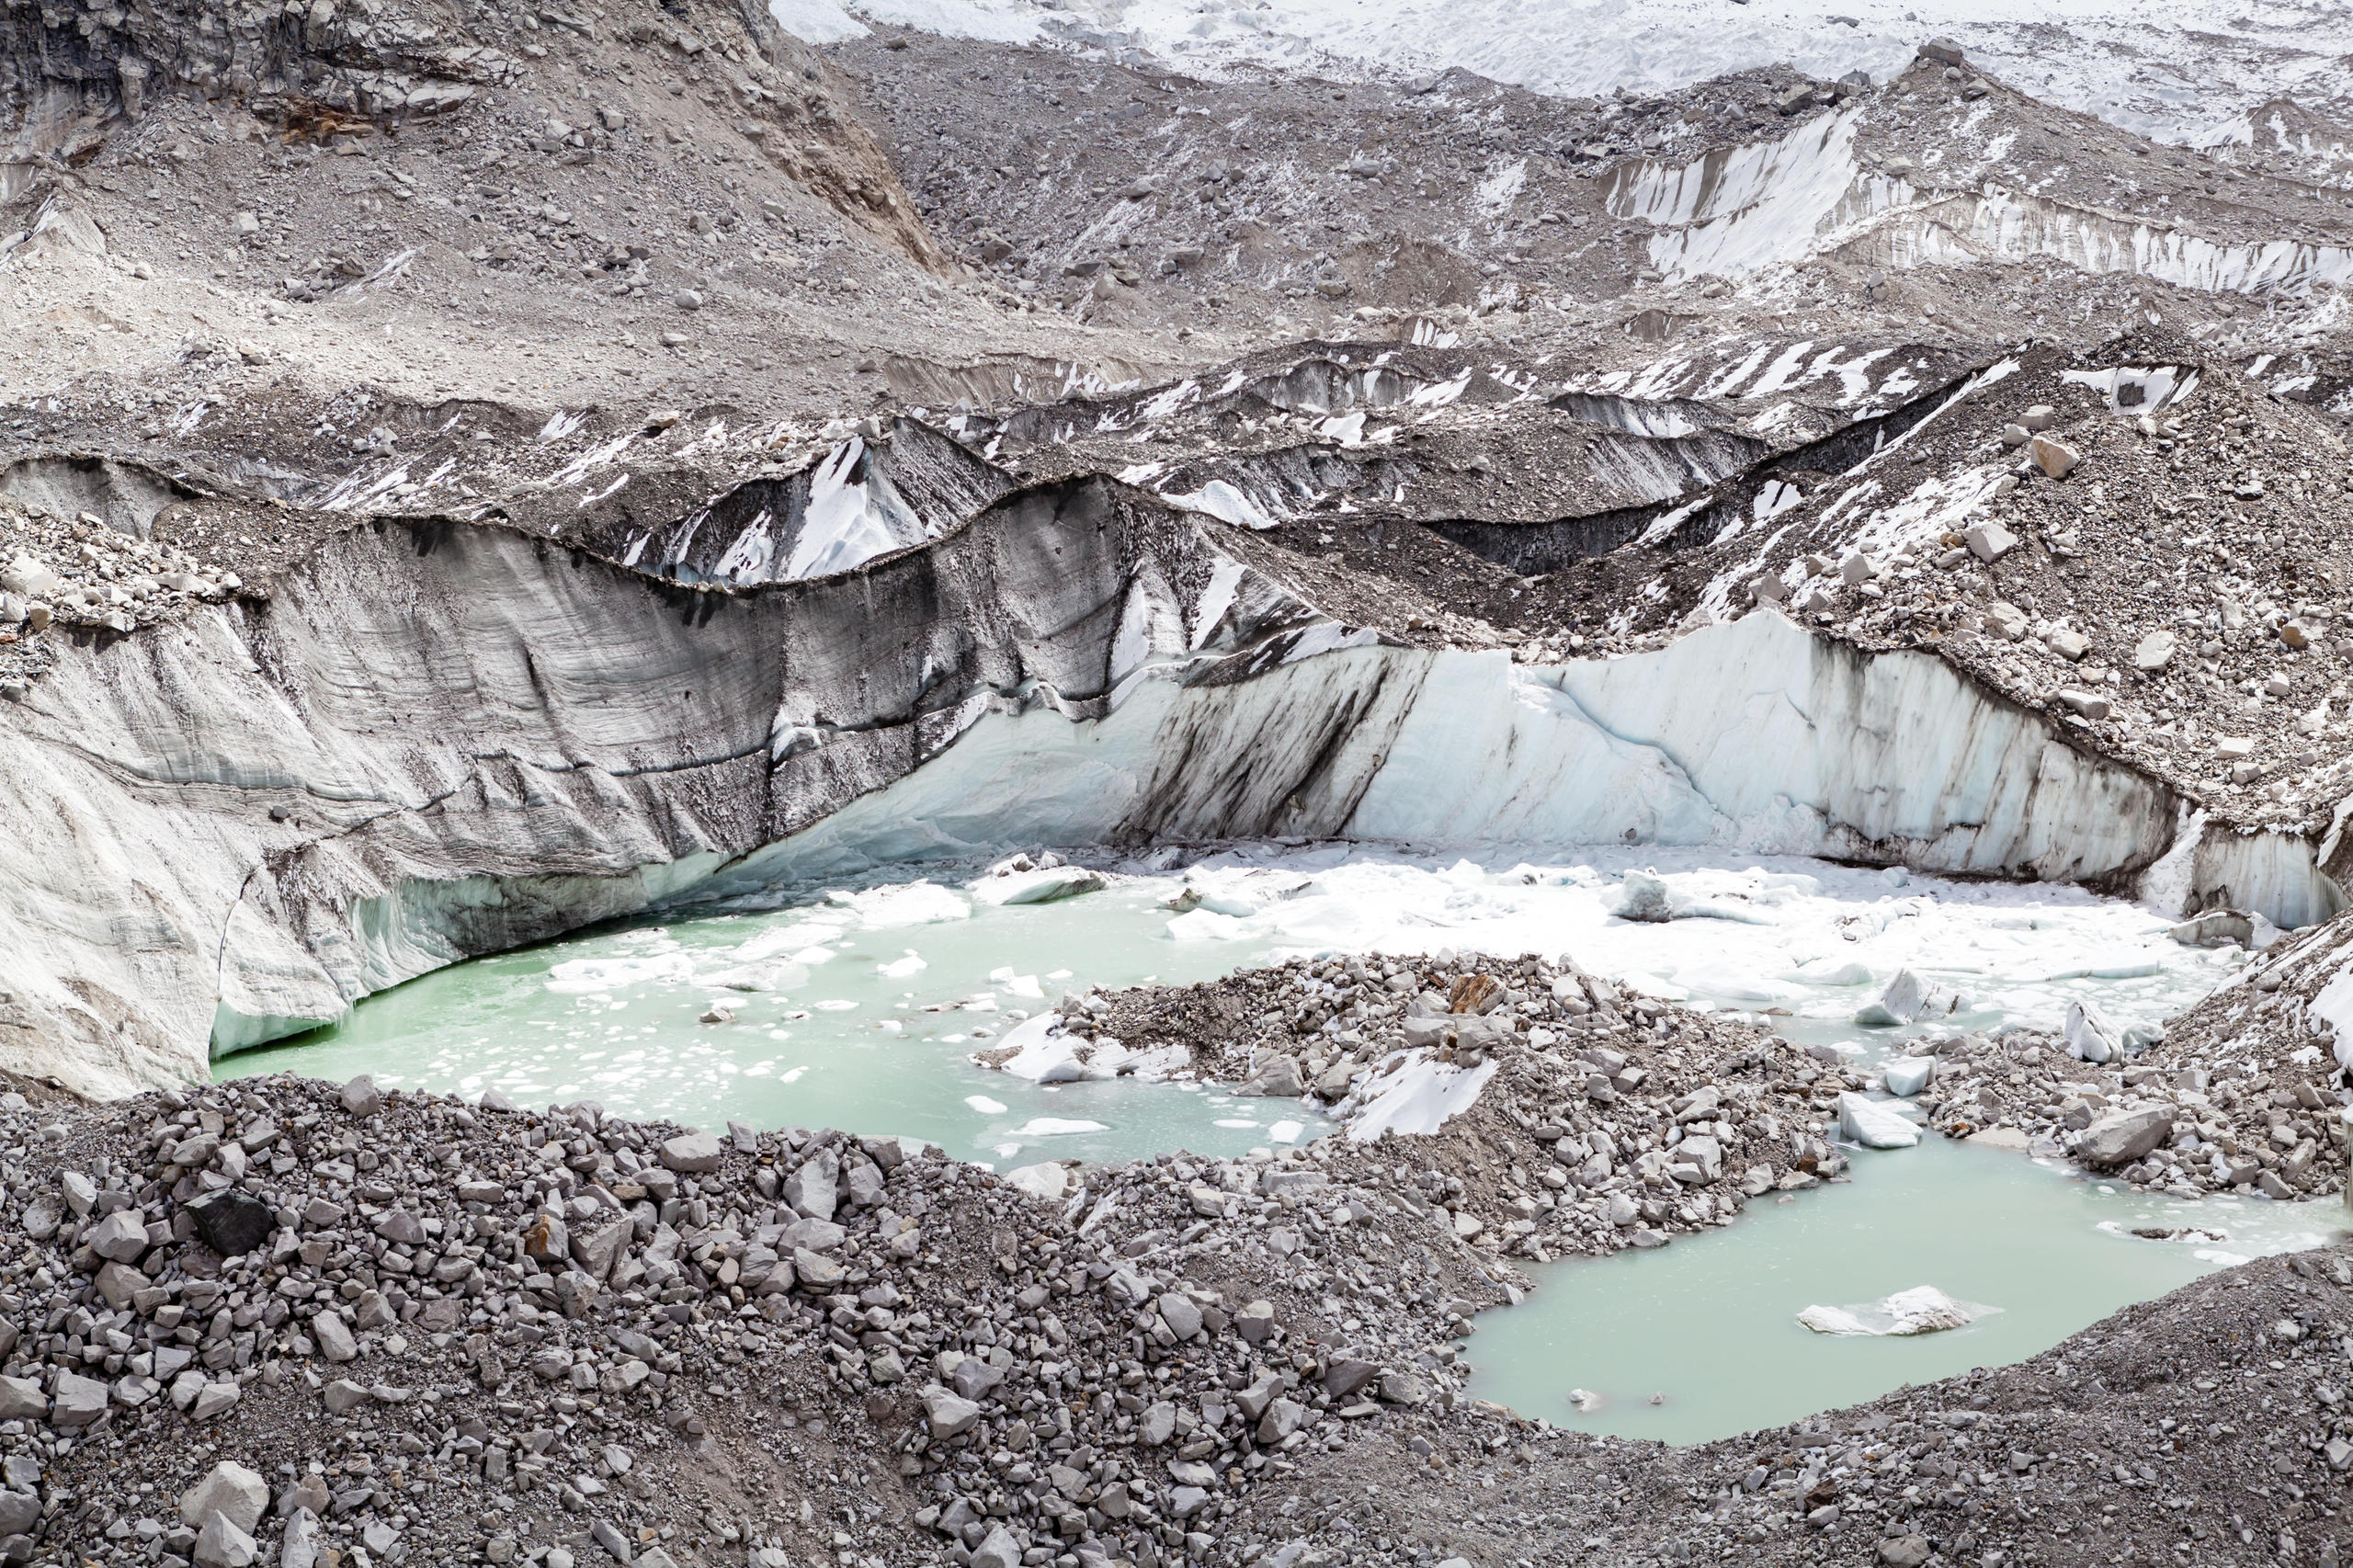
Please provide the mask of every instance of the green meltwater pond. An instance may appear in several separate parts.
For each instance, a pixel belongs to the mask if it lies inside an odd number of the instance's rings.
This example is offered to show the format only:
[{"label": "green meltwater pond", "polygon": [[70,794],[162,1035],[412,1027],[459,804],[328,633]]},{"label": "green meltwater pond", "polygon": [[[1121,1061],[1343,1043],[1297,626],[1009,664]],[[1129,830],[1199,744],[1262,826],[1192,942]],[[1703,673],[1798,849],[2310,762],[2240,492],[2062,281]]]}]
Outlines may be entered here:
[{"label": "green meltwater pond", "polygon": [[[954,1156],[1005,1167],[1051,1159],[1124,1160],[1179,1148],[1219,1158],[1315,1136],[1330,1124],[1295,1101],[1235,1098],[1213,1085],[1122,1081],[1036,1085],[972,1062],[1017,1020],[1093,983],[1191,983],[1267,957],[1269,945],[1180,944],[1164,937],[1165,887],[1141,881],[1062,903],[992,907],[926,881],[850,890],[782,910],[713,915],[596,933],[441,970],[361,1003],[343,1023],[274,1047],[239,1052],[216,1064],[222,1076],[285,1071],[334,1080],[371,1073],[382,1082],[468,1096],[494,1088],[519,1106],[595,1100],[611,1114],[718,1129],[733,1119],[764,1128],[794,1125],[926,1138]],[[715,1004],[734,1015],[723,1024],[699,1021]]]},{"label": "green meltwater pond", "polygon": [[[970,1060],[1069,990],[1204,980],[1290,954],[1322,951],[1570,953],[1591,970],[1702,1007],[1781,1010],[1775,1022],[1794,1039],[1874,1052],[1903,1048],[1895,1031],[1858,1029],[1851,1018],[1903,967],[1972,994],[1959,1027],[2056,1026],[2069,1000],[2093,1001],[2120,1025],[2157,1023],[2226,974],[2228,957],[2177,947],[2149,911],[2072,889],[1951,883],[1786,858],[1722,860],[1694,851],[1488,851],[1475,860],[1360,846],[1228,850],[1176,871],[1131,868],[1097,892],[1042,905],[992,902],[988,879],[936,868],[931,881],[861,881],[780,891],[736,906],[620,926],[444,970],[364,1001],[338,1026],[218,1062],[222,1076],[285,1071],[473,1095],[494,1088],[520,1106],[594,1100],[611,1114],[717,1129],[729,1120],[919,1136],[999,1170],[1060,1157],[1108,1162],[1183,1149],[1215,1158],[1313,1139],[1334,1129],[1309,1103],[1232,1096],[1224,1086],[1184,1080],[1032,1084]],[[2154,1296],[2233,1258],[2317,1241],[2342,1210],[2212,1200],[2190,1206],[2083,1181],[2007,1153],[1930,1139],[1914,1150],[1857,1154],[1853,1182],[1752,1207],[1735,1224],[1655,1251],[1537,1267],[1541,1288],[1517,1309],[1484,1315],[1469,1347],[1480,1394],[1559,1423],[1682,1441],[1731,1433],[2039,1351],[2123,1304]],[[1795,1322],[1806,1306],[1859,1307],[1920,1285],[1998,1310],[1964,1328],[1915,1338],[1821,1338]],[[1654,866],[1685,917],[1659,925],[1618,918],[1623,872]],[[2212,1243],[2153,1242],[2131,1230],[2218,1231]]]},{"label": "green meltwater pond", "polygon": [[[2118,1310],[2248,1257],[2317,1245],[2340,1230],[2347,1214],[2336,1203],[2278,1204],[2257,1199],[2181,1201],[2075,1175],[2007,1151],[1968,1147],[1931,1135],[1915,1149],[1855,1153],[1852,1181],[1756,1202],[1729,1227],[1678,1239],[1663,1250],[1529,1267],[1539,1289],[1515,1310],[1483,1314],[1463,1352],[1475,1367],[1471,1393],[1559,1426],[1677,1443],[1704,1441],[1870,1400],[1898,1388],[2027,1358]],[[1923,1285],[1987,1312],[1966,1326],[1916,1335],[1818,1335],[1797,1319],[1810,1306],[1861,1308]],[[2151,1240],[2134,1231],[2171,1233],[2177,1239]]]}]

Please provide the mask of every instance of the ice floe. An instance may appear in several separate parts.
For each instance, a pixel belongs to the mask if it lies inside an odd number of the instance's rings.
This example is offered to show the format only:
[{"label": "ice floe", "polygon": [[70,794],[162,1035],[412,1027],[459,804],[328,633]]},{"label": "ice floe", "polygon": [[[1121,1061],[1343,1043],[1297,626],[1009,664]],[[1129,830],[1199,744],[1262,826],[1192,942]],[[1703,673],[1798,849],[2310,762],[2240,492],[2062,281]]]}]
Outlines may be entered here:
[{"label": "ice floe", "polygon": [[2000,1309],[1956,1301],[1933,1286],[1919,1286],[1893,1294],[1877,1302],[1849,1307],[1813,1305],[1796,1314],[1798,1323],[1818,1334],[1844,1336],[1907,1336],[1960,1329]]}]

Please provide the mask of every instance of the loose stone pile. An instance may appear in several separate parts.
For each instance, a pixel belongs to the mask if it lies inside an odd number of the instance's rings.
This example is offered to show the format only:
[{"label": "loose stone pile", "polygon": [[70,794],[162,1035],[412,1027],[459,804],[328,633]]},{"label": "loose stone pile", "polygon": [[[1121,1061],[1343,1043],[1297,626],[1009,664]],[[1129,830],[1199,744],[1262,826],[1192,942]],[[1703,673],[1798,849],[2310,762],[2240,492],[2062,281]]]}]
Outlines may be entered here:
[{"label": "loose stone pile", "polygon": [[5,1268],[6,1539],[0,1558],[250,1563],[274,1546],[281,1563],[476,1561],[795,1562],[811,1549],[904,1551],[914,1526],[933,1554],[995,1564],[1209,1555],[1235,1507],[1265,1479],[1395,1413],[1456,1403],[1450,1329],[1499,1294],[1483,1260],[1413,1209],[1380,1200],[1370,1156],[1333,1144],[1279,1161],[1160,1164],[1093,1171],[1055,1208],[909,1140],[732,1126],[727,1138],[620,1122],[585,1105],[543,1115],[348,1085],[268,1079],[50,1116],[12,1095],[0,1111],[7,1225],[25,1244]]},{"label": "loose stone pile", "polygon": [[[272,1077],[90,1107],[0,1095],[0,1228],[17,1239],[0,1278],[0,1561],[293,1568],[409,1562],[729,1564],[952,1562],[960,1568],[1649,1561],[1737,1551],[1756,1562],[1993,1562],[2027,1544],[2051,1562],[2107,1561],[2127,1541],[2330,1536],[2332,1484],[2353,1467],[2353,1423],[2321,1364],[2347,1326],[2353,1267],[2330,1255],[2257,1264],[2126,1313],[2030,1362],[1767,1433],[1678,1451],[1573,1434],[1462,1396],[1470,1320],[1529,1287],[1509,1261],[1647,1245],[1732,1219],[1747,1199],[1836,1176],[1829,1133],[1872,1084],[1837,1056],[1625,992],[1564,963],[1448,955],[1427,961],[1305,960],[1194,987],[1064,998],[1074,1030],[1187,1047],[1198,1064],[1278,1093],[1312,1085],[1359,1131],[1275,1155],[1031,1168],[1006,1179],[909,1139],[730,1124],[724,1136],[608,1117],[591,1104],[545,1109]],[[2239,1141],[2279,1197],[2332,1188],[2337,1147],[2266,1105],[2288,1080],[2139,1061],[2112,1075],[2047,1039],[1944,1041],[1929,1093],[1946,1131],[2006,1131],[2143,1181],[2195,1178],[2201,1144]],[[1381,1119],[1414,1075],[1483,1086],[1429,1134]]]},{"label": "loose stone pile", "polygon": [[1861,1093],[1867,1079],[1831,1047],[1801,1047],[1749,1022],[1682,1009],[1623,989],[1565,962],[1440,953],[1432,959],[1309,959],[1184,988],[1147,988],[1064,1002],[1074,1028],[1148,1050],[1164,1042],[1187,1045],[1202,1073],[1243,1081],[1242,1094],[1316,1093],[1363,1133],[1411,1122],[1417,1093],[1459,1073],[1491,1072],[1474,1104],[1460,1110],[1427,1142],[1457,1153],[1462,1168],[1412,1187],[1401,1197],[1450,1211],[1457,1233],[1531,1259],[1662,1245],[1674,1234],[1728,1223],[1751,1198],[1802,1188],[1839,1175],[1847,1162],[1831,1145],[1844,1096]]},{"label": "loose stone pile", "polygon": [[68,630],[129,633],[168,614],[174,607],[193,600],[219,601],[244,586],[237,574],[191,559],[168,543],[152,543],[115,529],[91,513],[69,519],[26,508],[0,495],[0,693],[21,699],[26,673],[36,667],[44,644],[32,641],[56,623]]}]

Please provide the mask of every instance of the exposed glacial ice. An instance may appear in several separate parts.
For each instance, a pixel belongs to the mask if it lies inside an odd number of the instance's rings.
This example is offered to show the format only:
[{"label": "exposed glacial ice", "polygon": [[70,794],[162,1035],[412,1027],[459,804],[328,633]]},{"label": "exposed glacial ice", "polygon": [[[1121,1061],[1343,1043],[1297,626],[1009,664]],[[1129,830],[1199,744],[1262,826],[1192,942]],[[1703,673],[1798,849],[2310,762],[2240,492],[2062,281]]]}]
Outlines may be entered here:
[{"label": "exposed glacial ice", "polygon": [[[649,579],[498,529],[428,526],[414,539],[355,529],[281,585],[266,609],[214,606],[125,650],[77,653],[0,717],[17,758],[0,812],[36,870],[0,908],[19,1005],[78,1044],[47,1059],[73,1081],[116,1090],[177,1072],[201,1041],[227,1052],[340,1017],[352,1000],[454,960],[687,897],[1011,847],[1285,836],[1428,845],[1584,844],[1807,855],[2126,889],[2161,862],[2167,897],[2253,909],[2287,926],[2334,913],[2341,901],[2302,838],[2192,827],[2164,786],[2064,743],[2041,716],[1991,699],[1926,653],[1862,653],[1762,611],[1618,661],[1517,665],[1502,653],[1411,649],[1332,619],[1213,548],[1186,518],[1093,483],[1017,494],[931,544],[838,575],[727,597]],[[936,916],[959,895],[934,888],[915,906]],[[1238,917],[1206,907],[1183,917],[1205,928]]]},{"label": "exposed glacial ice", "polygon": [[1675,88],[1729,74],[1785,64],[1825,81],[1859,68],[1881,78],[1903,67],[1923,39],[1950,36],[1977,62],[2052,101],[2165,140],[2201,142],[2254,137],[2250,116],[2268,100],[2328,80],[2353,47],[2353,21],[2341,7],[2259,0],[2234,10],[2226,35],[2210,11],[2180,0],[1851,0],[1839,13],[1750,6],[1745,0],[1400,0],[1371,6],[1345,0],[770,0],[773,12],[788,28],[818,42],[864,30],[858,17],[955,36],[1052,41],[1101,50],[1126,63],[1165,62],[1193,73],[1261,65],[1291,71],[1427,74],[1453,67],[1564,97],[1607,97],[1620,87]]}]

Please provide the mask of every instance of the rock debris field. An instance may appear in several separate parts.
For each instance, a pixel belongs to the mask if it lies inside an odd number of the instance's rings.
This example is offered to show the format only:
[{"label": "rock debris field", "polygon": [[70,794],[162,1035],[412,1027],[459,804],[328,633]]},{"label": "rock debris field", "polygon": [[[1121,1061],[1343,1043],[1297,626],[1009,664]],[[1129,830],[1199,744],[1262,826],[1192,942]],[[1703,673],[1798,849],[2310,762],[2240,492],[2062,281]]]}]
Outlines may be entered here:
[{"label": "rock debris field", "polygon": [[[1550,1266],[1642,1268],[1780,1203],[1834,1205],[1871,1149],[1965,1140],[2169,1207],[2289,1204],[2334,1233],[2348,1178],[2353,563],[2353,113],[2312,15],[1987,17],[1954,4],[1796,21],[1712,0],[1606,27],[1477,6],[1369,24],[1313,6],[896,2],[324,0],[280,12],[195,0],[0,10],[0,1562],[216,1568],[530,1563],[535,1568],[1551,1568],[1551,1564],[2329,1565],[2353,1552],[2353,1251],[2339,1244],[2218,1268],[2029,1358],[1680,1449],[1575,1431],[1467,1393],[1484,1314],[1540,1308]],[[1821,959],[1863,994],[1840,1048],[1822,1022],[1446,935],[1450,884],[1378,952],[1300,944],[1199,984],[1078,988],[983,1037],[966,1066],[1128,1095],[1215,1087],[1330,1130],[1302,1147],[989,1169],[884,1126],[680,1125],[400,1088],[401,1061],[346,1084],[224,1067],[441,967],[650,915],[668,920],[924,862],[1004,869],[1004,906],[1265,846],[1584,848],[1627,858],[1608,938],[1697,917],[1768,925],[1767,871],[1695,907],[1677,866],[1836,861],[1857,876],[2008,882],[2136,903],[2211,994],[2120,1023],[2083,999],[2030,1028],[1969,1017],[1989,971],[1925,950],[1891,974]],[[1183,891],[1167,916],[1233,941],[1269,904]],[[1907,1324],[1960,1323],[1969,1308],[1912,1295]]]}]

